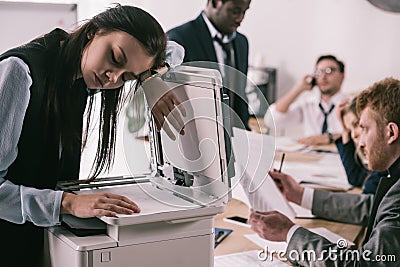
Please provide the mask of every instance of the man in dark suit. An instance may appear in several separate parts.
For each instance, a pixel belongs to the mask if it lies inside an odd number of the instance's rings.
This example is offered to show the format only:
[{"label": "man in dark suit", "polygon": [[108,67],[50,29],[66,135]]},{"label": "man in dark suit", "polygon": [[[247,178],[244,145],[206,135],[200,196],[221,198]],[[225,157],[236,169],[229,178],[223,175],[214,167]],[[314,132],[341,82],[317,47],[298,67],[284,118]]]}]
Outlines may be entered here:
[{"label": "man in dark suit", "polygon": [[[249,117],[247,99],[245,94],[246,78],[248,67],[248,41],[246,37],[237,31],[237,29],[244,18],[246,12],[249,8],[251,0],[208,0],[206,8],[196,19],[174,28],[167,32],[169,39],[182,45],[185,49],[185,53],[184,62],[192,62],[205,61],[219,63],[223,78],[225,87],[228,88],[230,99],[230,106],[239,118],[231,117],[231,122],[233,126],[244,128],[248,128],[248,119]],[[221,69],[222,64],[228,65],[240,71],[234,75],[230,75],[232,68],[225,68]],[[215,64],[210,67],[219,68]],[[203,64],[196,66],[208,66]]]},{"label": "man in dark suit", "polygon": [[338,193],[319,190],[314,190],[300,186],[293,178],[285,174],[275,171],[269,173],[288,200],[303,206],[311,208],[313,214],[327,219],[356,224],[367,225],[367,230],[363,245],[358,248],[347,248],[345,241],[333,243],[318,235],[294,224],[285,216],[276,211],[270,212],[252,212],[249,219],[252,229],[262,237],[274,241],[288,241],[286,255],[290,261],[296,265],[311,266],[398,266],[400,257],[400,193],[400,107],[398,103],[400,96],[400,81],[392,78],[388,78],[374,84],[357,96],[357,112],[360,116],[361,137],[358,144],[365,154],[368,160],[368,169],[379,172],[387,171],[390,175],[381,178],[375,195]]}]

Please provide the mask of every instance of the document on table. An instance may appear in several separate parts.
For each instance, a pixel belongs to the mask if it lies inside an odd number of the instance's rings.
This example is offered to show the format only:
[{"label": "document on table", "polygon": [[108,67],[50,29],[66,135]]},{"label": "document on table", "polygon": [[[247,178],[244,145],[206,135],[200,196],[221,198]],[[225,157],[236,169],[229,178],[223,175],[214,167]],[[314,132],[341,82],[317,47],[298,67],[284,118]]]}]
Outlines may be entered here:
[{"label": "document on table", "polygon": [[303,144],[297,143],[299,142],[295,139],[290,137],[286,137],[282,136],[283,137],[275,137],[276,146],[276,150],[286,152],[290,152],[299,151],[305,149],[307,146]]},{"label": "document on table", "polygon": [[[325,154],[322,158],[317,161],[309,162],[298,162],[288,161],[284,163],[283,172],[288,174],[292,176],[295,180],[305,186],[314,188],[318,187],[323,188],[340,189],[345,191],[351,188],[351,186],[347,180],[347,176],[339,156],[338,154],[334,154]],[[279,161],[275,161],[275,165],[279,164]]]},{"label": "document on table", "polygon": [[[247,234],[249,235],[245,235],[245,237],[263,249],[267,246],[269,251],[275,250],[273,251],[286,251],[287,243],[285,242],[277,242],[266,240],[260,237],[256,234]],[[340,239],[344,239],[341,236],[328,230],[328,229],[322,227],[318,228],[313,228],[307,229],[324,237],[328,240],[333,243],[337,243]],[[346,240],[348,245],[350,246],[354,245],[354,243],[348,240]]]},{"label": "document on table", "polygon": [[315,218],[316,216],[312,214],[312,211],[303,207],[292,202],[289,202],[289,204],[292,208],[294,211],[296,215],[296,218]]},{"label": "document on table", "polygon": [[216,256],[214,259],[214,267],[238,267],[249,266],[254,267],[275,266],[289,266],[283,262],[279,261],[276,257],[271,260],[267,259],[266,261],[262,261],[258,259],[258,250],[253,250],[237,253],[220,256]]}]

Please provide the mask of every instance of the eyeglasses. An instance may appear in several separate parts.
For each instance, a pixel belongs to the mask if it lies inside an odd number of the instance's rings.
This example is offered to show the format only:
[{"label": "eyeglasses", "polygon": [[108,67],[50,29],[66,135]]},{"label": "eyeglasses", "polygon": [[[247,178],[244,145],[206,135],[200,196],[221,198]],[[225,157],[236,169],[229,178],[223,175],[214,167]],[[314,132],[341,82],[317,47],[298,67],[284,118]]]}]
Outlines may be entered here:
[{"label": "eyeglasses", "polygon": [[318,77],[322,75],[323,74],[328,75],[328,76],[337,71],[338,71],[338,69],[333,67],[328,67],[324,69],[319,69],[315,70],[314,75],[314,77]]}]

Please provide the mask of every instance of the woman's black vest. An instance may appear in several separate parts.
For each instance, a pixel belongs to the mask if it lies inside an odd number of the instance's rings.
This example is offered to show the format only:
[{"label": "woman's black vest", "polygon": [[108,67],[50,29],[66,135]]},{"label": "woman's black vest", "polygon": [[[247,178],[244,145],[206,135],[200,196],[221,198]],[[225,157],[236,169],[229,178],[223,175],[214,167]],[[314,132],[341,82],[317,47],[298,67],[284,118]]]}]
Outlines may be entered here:
[{"label": "woman's black vest", "polygon": [[[18,142],[18,156],[9,168],[5,178],[15,184],[44,189],[42,188],[54,189],[58,180],[78,179],[81,150],[81,137],[73,144],[72,151],[68,156],[60,153],[60,137],[55,135],[51,126],[53,117],[48,115],[45,108],[48,92],[46,86],[46,77],[50,70],[57,64],[62,64],[56,60],[61,41],[65,39],[66,35],[64,31],[57,29],[43,37],[20,47],[9,50],[0,56],[0,60],[13,56],[22,59],[29,67],[33,83],[30,89],[30,98],[24,119],[21,135]],[[0,253],[4,256],[3,259],[9,259],[11,266],[39,266],[39,260],[43,253],[43,230],[29,222],[22,225],[14,224],[0,219],[0,229],[1,237]],[[73,131],[82,136],[82,124],[87,95],[86,86],[81,78],[75,82],[73,91],[78,93],[74,102],[74,116],[80,116],[79,122],[74,125]],[[46,128],[45,120],[49,120]]]},{"label": "woman's black vest", "polygon": [[[53,133],[51,117],[46,114],[45,107],[47,94],[46,81],[46,75],[55,64],[62,64],[61,62],[57,62],[53,55],[58,53],[54,50],[59,49],[59,44],[65,37],[65,33],[61,30],[57,29],[48,34],[43,38],[37,40],[20,47],[10,50],[0,56],[0,60],[12,56],[21,58],[29,67],[33,83],[30,89],[30,99],[23,123],[21,135],[18,144],[18,154],[16,159],[9,168],[7,174],[6,179],[11,181],[15,184],[29,186],[37,188],[49,188],[54,189],[57,180],[78,179],[79,172],[81,145],[80,143],[81,139],[77,141],[72,149],[75,152],[67,157],[63,154],[62,165],[60,159],[60,138]],[[82,78],[75,83],[73,92],[78,92],[74,102],[76,106],[74,115],[82,117],[86,103],[86,87]],[[82,134],[82,118],[79,124],[75,126],[74,132]],[[48,127],[44,128],[46,119],[49,120]]]}]

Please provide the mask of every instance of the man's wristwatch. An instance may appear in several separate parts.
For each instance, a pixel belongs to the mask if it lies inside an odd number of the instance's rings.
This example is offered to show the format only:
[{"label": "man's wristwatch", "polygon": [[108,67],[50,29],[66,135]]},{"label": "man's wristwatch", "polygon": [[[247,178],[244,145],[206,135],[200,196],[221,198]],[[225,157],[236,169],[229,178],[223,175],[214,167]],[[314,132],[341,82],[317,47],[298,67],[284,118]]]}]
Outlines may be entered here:
[{"label": "man's wristwatch", "polygon": [[333,141],[333,135],[331,133],[327,132],[327,135],[329,139],[329,142],[330,144],[333,143],[334,139]]}]

